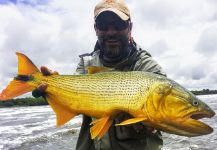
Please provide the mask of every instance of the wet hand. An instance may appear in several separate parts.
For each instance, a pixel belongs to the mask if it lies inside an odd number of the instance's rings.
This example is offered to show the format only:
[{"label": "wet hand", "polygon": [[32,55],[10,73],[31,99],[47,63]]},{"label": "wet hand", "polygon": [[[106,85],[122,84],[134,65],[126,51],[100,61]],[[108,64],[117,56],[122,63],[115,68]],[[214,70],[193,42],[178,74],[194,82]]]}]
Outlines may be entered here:
[{"label": "wet hand", "polygon": [[59,73],[55,71],[53,71],[44,66],[43,65],[40,69],[42,74],[45,76],[54,75],[58,75]]},{"label": "wet hand", "polygon": [[[39,96],[45,97],[45,90],[46,90],[48,85],[44,83],[43,83],[39,85],[36,89],[32,91],[32,96],[34,96],[36,98],[41,97]],[[54,75],[58,75],[58,72],[54,71],[54,72],[46,67],[44,66],[43,65],[40,69],[42,74],[45,76]]]}]

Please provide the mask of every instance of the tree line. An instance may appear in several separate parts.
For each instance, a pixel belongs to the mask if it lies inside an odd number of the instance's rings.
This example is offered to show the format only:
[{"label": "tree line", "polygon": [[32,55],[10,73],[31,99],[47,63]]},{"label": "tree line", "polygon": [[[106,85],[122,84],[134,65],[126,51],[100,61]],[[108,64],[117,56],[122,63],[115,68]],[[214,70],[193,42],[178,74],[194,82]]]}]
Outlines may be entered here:
[{"label": "tree line", "polygon": [[204,89],[202,90],[197,90],[191,91],[193,94],[198,95],[206,95],[213,94],[217,94],[217,90]]},{"label": "tree line", "polygon": [[[0,107],[4,107],[21,106],[33,106],[48,105],[48,103],[45,99],[41,97],[37,98],[29,97],[25,97],[27,98],[18,98],[6,101],[0,101]],[[197,90],[191,91],[193,94],[198,95],[204,95],[213,94],[217,94],[217,90],[214,90],[205,89],[201,90]]]},{"label": "tree line", "polygon": [[41,97],[37,98],[29,97],[25,97],[27,98],[19,98],[13,99],[6,101],[0,101],[0,107],[5,107],[20,106],[37,106],[44,105],[48,105],[48,103],[45,99]]}]

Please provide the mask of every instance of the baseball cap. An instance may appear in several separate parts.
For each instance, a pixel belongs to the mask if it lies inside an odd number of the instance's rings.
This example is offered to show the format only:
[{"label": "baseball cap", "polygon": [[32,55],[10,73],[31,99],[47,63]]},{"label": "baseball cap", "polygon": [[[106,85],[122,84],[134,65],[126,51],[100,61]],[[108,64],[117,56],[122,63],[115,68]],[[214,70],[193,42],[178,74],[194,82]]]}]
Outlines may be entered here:
[{"label": "baseball cap", "polygon": [[95,21],[97,17],[103,12],[107,11],[111,11],[118,15],[121,19],[125,21],[129,19],[130,17],[130,12],[125,2],[123,1],[125,0],[101,0],[95,7],[94,11],[94,15]]}]

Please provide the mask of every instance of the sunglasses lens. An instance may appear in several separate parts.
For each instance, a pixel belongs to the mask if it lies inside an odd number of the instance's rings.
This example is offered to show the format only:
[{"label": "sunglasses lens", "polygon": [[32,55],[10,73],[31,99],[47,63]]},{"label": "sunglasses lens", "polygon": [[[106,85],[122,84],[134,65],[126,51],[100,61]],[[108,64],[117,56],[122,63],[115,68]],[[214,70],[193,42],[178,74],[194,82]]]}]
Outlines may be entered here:
[{"label": "sunglasses lens", "polygon": [[119,22],[115,22],[114,27],[115,25],[115,29],[121,31],[119,30],[123,30],[126,29],[129,25],[129,23],[125,21],[121,21]]},{"label": "sunglasses lens", "polygon": [[100,21],[96,21],[96,26],[99,30],[103,31],[107,31],[109,27],[107,24]]},{"label": "sunglasses lens", "polygon": [[96,20],[96,26],[99,30],[103,31],[107,31],[109,28],[111,26],[115,28],[115,30],[120,31],[126,29],[129,25],[128,21],[123,21],[109,22],[104,21]]}]

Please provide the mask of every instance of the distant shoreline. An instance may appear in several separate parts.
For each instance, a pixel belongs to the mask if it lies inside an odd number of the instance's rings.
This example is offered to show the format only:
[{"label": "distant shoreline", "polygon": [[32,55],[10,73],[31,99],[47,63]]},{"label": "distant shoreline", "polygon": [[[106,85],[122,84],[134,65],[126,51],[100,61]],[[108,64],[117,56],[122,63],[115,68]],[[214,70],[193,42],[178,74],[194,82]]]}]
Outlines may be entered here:
[{"label": "distant shoreline", "polygon": [[41,97],[37,98],[29,97],[25,97],[27,98],[19,98],[6,101],[0,101],[0,108],[10,107],[14,107],[29,106],[39,106],[48,105],[48,103],[45,99]]},{"label": "distant shoreline", "polygon": [[205,89],[201,90],[192,90],[191,92],[196,95],[204,95],[217,94],[217,90],[214,90]]}]

